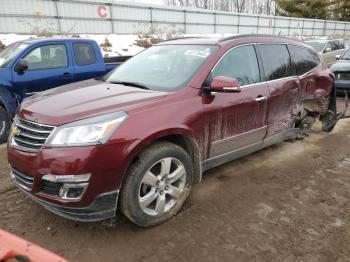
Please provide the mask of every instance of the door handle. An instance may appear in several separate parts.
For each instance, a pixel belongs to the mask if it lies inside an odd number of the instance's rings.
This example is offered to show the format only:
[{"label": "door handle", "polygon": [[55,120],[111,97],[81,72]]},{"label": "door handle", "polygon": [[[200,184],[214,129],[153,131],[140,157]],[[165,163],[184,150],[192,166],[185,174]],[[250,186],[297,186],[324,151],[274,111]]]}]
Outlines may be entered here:
[{"label": "door handle", "polygon": [[63,77],[72,77],[73,75],[71,73],[67,72],[63,74]]},{"label": "door handle", "polygon": [[265,96],[259,96],[254,100],[258,102],[266,101],[267,99],[267,97]]}]

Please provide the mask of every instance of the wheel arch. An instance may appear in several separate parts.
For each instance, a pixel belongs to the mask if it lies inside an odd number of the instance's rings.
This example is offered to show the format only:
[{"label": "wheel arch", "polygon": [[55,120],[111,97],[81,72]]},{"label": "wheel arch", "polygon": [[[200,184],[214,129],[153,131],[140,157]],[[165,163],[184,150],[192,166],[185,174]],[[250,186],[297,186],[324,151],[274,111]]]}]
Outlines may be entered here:
[{"label": "wheel arch", "polygon": [[1,85],[0,86],[0,106],[2,106],[7,111],[11,118],[14,116],[17,107],[17,103],[15,99],[7,88]]},{"label": "wheel arch", "polygon": [[138,157],[143,150],[157,142],[165,141],[170,142],[183,148],[189,155],[193,161],[194,183],[195,184],[200,182],[202,178],[202,160],[198,146],[197,142],[195,140],[188,132],[188,130],[180,129],[170,129],[164,130],[148,136],[141,140],[138,140],[133,143],[129,152],[129,156],[127,160],[127,164],[124,173],[123,171],[122,185],[126,174],[129,168],[134,162],[138,160]]}]

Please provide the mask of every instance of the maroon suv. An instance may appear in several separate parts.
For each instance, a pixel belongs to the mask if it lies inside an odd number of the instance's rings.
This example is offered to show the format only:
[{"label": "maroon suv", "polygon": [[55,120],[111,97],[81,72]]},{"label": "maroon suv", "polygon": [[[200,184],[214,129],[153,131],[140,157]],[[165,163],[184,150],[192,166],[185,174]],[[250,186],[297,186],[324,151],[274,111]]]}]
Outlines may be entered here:
[{"label": "maroon suv", "polygon": [[226,38],[190,38],[167,41],[149,48],[128,61],[105,77],[64,86],[38,94],[24,101],[15,117],[8,145],[8,157],[13,181],[34,200],[49,210],[66,218],[83,221],[95,221],[113,217],[118,209],[133,222],[142,226],[150,226],[164,222],[179,211],[190,192],[192,186],[200,181],[205,170],[287,139],[293,139],[307,129],[318,119],[322,121],[324,131],[331,131],[335,123],[336,115],[332,75],[316,52],[304,43],[287,38],[258,35],[243,35]]}]

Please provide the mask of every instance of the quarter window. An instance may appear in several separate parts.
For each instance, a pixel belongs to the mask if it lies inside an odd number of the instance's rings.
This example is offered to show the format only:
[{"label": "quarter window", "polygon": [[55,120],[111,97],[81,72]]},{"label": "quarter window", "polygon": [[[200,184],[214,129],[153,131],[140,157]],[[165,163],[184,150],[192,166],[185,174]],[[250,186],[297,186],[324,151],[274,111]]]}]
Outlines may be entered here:
[{"label": "quarter window", "polygon": [[28,70],[36,70],[45,69],[60,68],[67,67],[68,65],[67,51],[65,45],[47,45],[36,48],[26,55],[23,60],[27,62],[28,66]]},{"label": "quarter window", "polygon": [[319,65],[320,61],[318,55],[312,50],[300,47],[294,46],[289,46],[289,48],[291,55],[292,61],[296,69],[296,71],[298,75],[302,75],[307,72]]},{"label": "quarter window", "polygon": [[214,69],[212,73],[212,77],[221,76],[225,76],[229,77],[234,78],[240,82],[241,86],[252,84],[260,82],[260,75],[255,48],[250,45],[248,46],[243,46],[235,48],[230,51],[226,54],[224,56]]},{"label": "quarter window", "polygon": [[259,46],[264,66],[265,76],[267,81],[287,77],[293,75],[292,72],[289,52],[288,51],[286,45],[276,44],[263,44]]},{"label": "quarter window", "polygon": [[94,49],[92,45],[88,43],[75,43],[74,45],[73,43],[74,54],[76,62],[77,65],[81,66],[88,65],[96,63],[96,55]]}]

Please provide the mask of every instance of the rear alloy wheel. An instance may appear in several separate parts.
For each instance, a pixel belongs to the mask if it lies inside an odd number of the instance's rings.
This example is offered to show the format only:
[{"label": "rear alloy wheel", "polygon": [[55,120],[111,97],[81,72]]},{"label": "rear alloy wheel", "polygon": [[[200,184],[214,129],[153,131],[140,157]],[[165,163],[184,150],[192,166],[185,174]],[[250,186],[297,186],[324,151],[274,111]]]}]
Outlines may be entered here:
[{"label": "rear alloy wheel", "polygon": [[4,108],[0,106],[0,143],[6,142],[10,131],[11,125],[11,120],[8,113]]},{"label": "rear alloy wheel", "polygon": [[121,192],[121,209],[125,216],[137,224],[145,227],[159,224],[169,219],[180,210],[188,195],[193,182],[193,166],[190,158],[184,149],[174,144],[166,142],[162,142],[149,147],[139,156],[139,160],[131,166],[123,185]]}]

